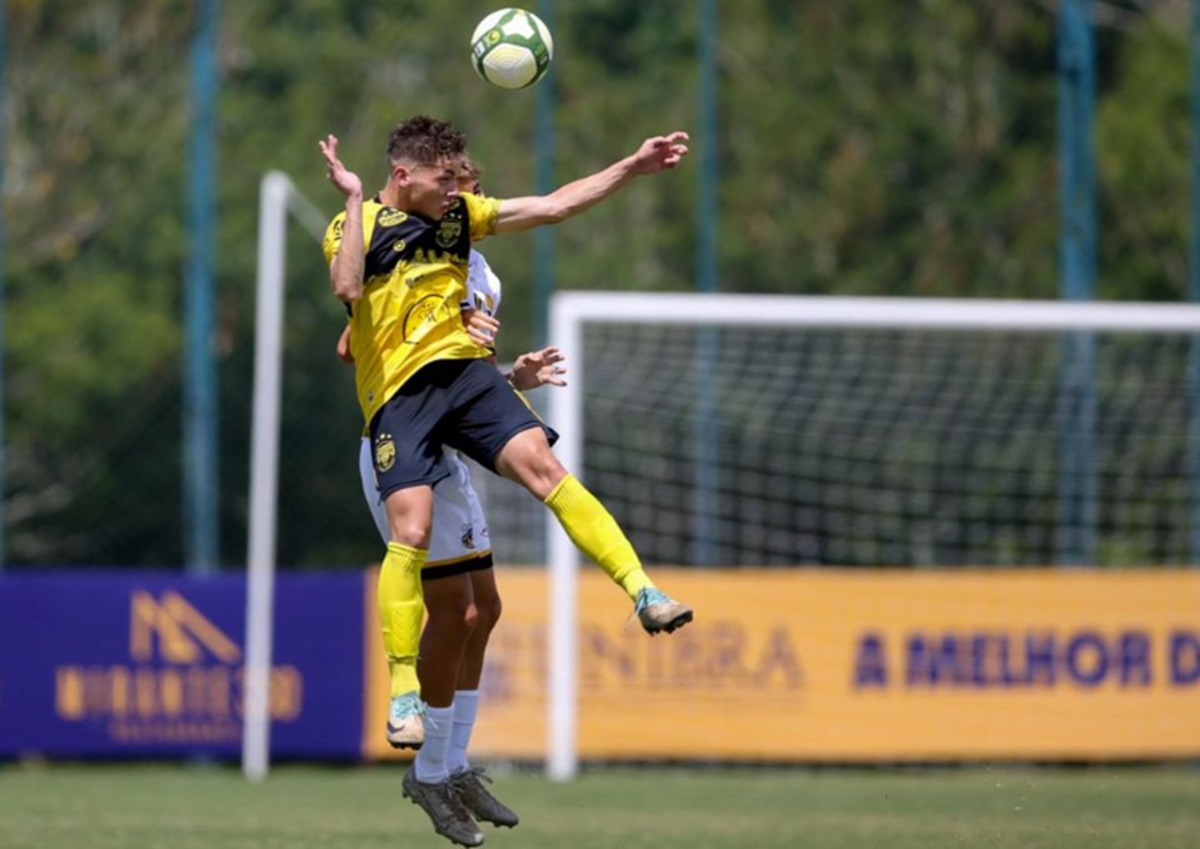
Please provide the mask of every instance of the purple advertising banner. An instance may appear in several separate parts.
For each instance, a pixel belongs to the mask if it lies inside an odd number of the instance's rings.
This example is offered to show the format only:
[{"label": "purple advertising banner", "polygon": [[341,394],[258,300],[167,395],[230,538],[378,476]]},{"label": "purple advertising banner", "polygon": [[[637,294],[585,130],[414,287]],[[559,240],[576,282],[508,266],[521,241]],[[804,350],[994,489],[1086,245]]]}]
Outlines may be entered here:
[{"label": "purple advertising banner", "polygon": [[[240,757],[244,684],[246,582],[242,575],[197,579],[143,573],[54,571],[0,576],[0,757],[141,758],[200,756],[230,759]],[[319,576],[279,575],[276,586],[274,647],[271,677],[271,750],[274,758],[358,759],[361,754],[364,676],[363,617],[364,589],[362,572]]]}]

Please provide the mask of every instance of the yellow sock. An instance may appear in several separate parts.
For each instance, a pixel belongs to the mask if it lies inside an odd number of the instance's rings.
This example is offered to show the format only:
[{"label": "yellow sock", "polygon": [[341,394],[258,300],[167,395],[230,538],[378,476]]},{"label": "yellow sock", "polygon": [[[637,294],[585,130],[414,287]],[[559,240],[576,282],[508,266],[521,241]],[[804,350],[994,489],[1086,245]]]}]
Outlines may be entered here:
[{"label": "yellow sock", "polygon": [[576,547],[596,563],[635,601],[640,590],[655,586],[644,571],[639,559],[631,544],[607,509],[573,475],[567,475],[546,499],[545,503],[554,514]]},{"label": "yellow sock", "polygon": [[387,554],[381,567],[377,595],[385,649],[391,674],[391,693],[393,697],[420,690],[416,668],[424,610],[423,592],[420,574],[429,552],[389,542]]},{"label": "yellow sock", "polygon": [[391,694],[392,698],[412,692],[420,693],[420,687],[417,675],[417,658],[395,660],[389,659],[389,667],[391,687]]}]

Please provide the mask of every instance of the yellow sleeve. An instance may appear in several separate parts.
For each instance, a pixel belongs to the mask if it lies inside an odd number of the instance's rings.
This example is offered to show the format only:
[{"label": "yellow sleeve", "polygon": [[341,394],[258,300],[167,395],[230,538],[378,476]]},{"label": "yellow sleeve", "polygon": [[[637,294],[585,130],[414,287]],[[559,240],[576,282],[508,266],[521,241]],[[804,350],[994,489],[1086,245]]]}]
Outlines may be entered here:
[{"label": "yellow sleeve", "polygon": [[466,205],[470,227],[470,237],[472,241],[479,241],[494,233],[499,210],[500,200],[495,198],[478,196],[473,194],[463,194],[462,197]]},{"label": "yellow sleeve", "polygon": [[327,264],[331,264],[340,250],[343,235],[346,213],[343,211],[334,217],[327,228],[323,241],[323,250]]}]

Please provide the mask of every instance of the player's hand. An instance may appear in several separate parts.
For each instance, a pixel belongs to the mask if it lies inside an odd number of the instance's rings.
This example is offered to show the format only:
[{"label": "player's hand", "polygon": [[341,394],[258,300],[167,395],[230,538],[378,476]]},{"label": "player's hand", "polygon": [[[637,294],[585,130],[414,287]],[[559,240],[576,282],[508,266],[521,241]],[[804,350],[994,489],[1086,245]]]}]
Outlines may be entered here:
[{"label": "player's hand", "polygon": [[565,361],[565,356],[555,347],[549,347],[538,351],[523,354],[516,359],[509,379],[514,388],[521,390],[533,389],[544,385],[565,386],[566,382],[561,376],[566,374],[566,369],[557,365]]},{"label": "player's hand", "polygon": [[462,313],[464,326],[468,334],[475,343],[487,348],[494,348],[496,336],[500,328],[500,322],[492,316],[479,309],[465,309]]},{"label": "player's hand", "polygon": [[338,140],[334,135],[328,135],[325,140],[317,142],[327,164],[327,176],[331,183],[344,195],[348,198],[354,197],[361,198],[363,192],[361,179],[354,173],[348,170],[337,156]]},{"label": "player's hand", "polygon": [[337,341],[336,352],[339,359],[344,365],[353,365],[355,362],[350,346],[350,340],[351,328],[348,323]]},{"label": "player's hand", "polygon": [[653,174],[675,168],[690,151],[686,144],[689,138],[687,132],[677,131],[665,136],[652,137],[646,140],[634,155],[636,173],[643,174]]}]

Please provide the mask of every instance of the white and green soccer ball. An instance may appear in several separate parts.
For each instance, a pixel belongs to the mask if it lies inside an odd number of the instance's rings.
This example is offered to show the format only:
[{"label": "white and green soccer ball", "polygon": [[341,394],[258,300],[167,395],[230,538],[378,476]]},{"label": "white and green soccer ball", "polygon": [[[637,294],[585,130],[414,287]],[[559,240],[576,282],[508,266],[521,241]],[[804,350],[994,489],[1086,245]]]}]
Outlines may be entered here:
[{"label": "white and green soccer ball", "polygon": [[491,13],[478,24],[471,38],[472,61],[475,69],[486,82],[503,89],[514,90],[531,86],[543,77],[550,65],[553,55],[553,39],[546,25],[533,13],[517,8],[504,8]]}]

